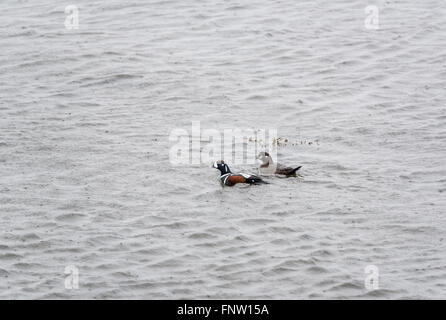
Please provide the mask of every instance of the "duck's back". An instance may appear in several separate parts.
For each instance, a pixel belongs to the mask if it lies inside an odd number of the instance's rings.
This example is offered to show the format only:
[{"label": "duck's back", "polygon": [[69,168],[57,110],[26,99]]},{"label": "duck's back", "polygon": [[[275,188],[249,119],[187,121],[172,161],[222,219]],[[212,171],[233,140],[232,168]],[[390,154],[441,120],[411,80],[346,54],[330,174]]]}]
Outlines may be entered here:
[{"label": "duck's back", "polygon": [[273,164],[269,164],[269,165],[264,167],[260,166],[259,169],[259,174],[262,175],[272,175],[276,174],[276,165],[274,162]]}]

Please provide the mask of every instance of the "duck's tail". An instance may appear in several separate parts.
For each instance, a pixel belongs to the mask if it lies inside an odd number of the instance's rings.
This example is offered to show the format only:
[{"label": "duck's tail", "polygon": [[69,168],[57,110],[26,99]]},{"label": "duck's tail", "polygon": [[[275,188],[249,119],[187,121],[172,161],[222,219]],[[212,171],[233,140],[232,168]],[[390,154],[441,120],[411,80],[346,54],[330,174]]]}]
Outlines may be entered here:
[{"label": "duck's tail", "polygon": [[299,166],[291,170],[286,174],[288,175],[294,175],[296,174],[296,170],[297,171],[303,166]]}]

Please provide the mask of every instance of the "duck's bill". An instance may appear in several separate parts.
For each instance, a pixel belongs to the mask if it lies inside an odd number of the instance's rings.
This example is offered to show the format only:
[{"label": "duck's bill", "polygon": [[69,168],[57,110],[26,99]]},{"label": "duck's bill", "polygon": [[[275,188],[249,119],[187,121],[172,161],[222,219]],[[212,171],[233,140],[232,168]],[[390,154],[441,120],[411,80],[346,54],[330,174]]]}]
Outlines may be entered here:
[{"label": "duck's bill", "polygon": [[217,162],[214,162],[212,166],[214,168],[218,168]]}]

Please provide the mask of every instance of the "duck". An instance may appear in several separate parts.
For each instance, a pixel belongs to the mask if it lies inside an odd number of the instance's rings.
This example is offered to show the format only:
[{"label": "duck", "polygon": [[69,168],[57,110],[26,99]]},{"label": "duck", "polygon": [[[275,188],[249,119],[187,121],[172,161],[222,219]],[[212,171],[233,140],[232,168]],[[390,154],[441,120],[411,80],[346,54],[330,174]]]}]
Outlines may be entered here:
[{"label": "duck", "polygon": [[220,160],[213,163],[213,167],[219,170],[221,174],[220,180],[223,185],[229,186],[233,186],[240,183],[251,184],[269,184],[259,177],[255,175],[242,173],[232,173],[227,164],[222,160]]},{"label": "duck", "polygon": [[283,165],[279,163],[274,163],[272,158],[268,152],[260,152],[257,158],[259,164],[259,175],[271,175],[275,174],[284,175],[289,177],[296,176],[296,172],[303,166],[291,167]]}]

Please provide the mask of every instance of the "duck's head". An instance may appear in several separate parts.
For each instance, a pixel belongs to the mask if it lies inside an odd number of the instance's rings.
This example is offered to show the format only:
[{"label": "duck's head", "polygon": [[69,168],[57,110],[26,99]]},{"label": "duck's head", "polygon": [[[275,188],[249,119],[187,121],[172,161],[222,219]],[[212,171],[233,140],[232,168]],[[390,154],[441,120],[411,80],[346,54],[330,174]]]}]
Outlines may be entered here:
[{"label": "duck's head", "polygon": [[220,171],[222,175],[231,172],[228,166],[223,160],[220,160],[213,163],[213,167],[219,170],[221,170]]},{"label": "duck's head", "polygon": [[257,160],[261,167],[267,167],[268,165],[273,163],[273,162],[272,158],[268,152],[260,152],[257,158]]}]

